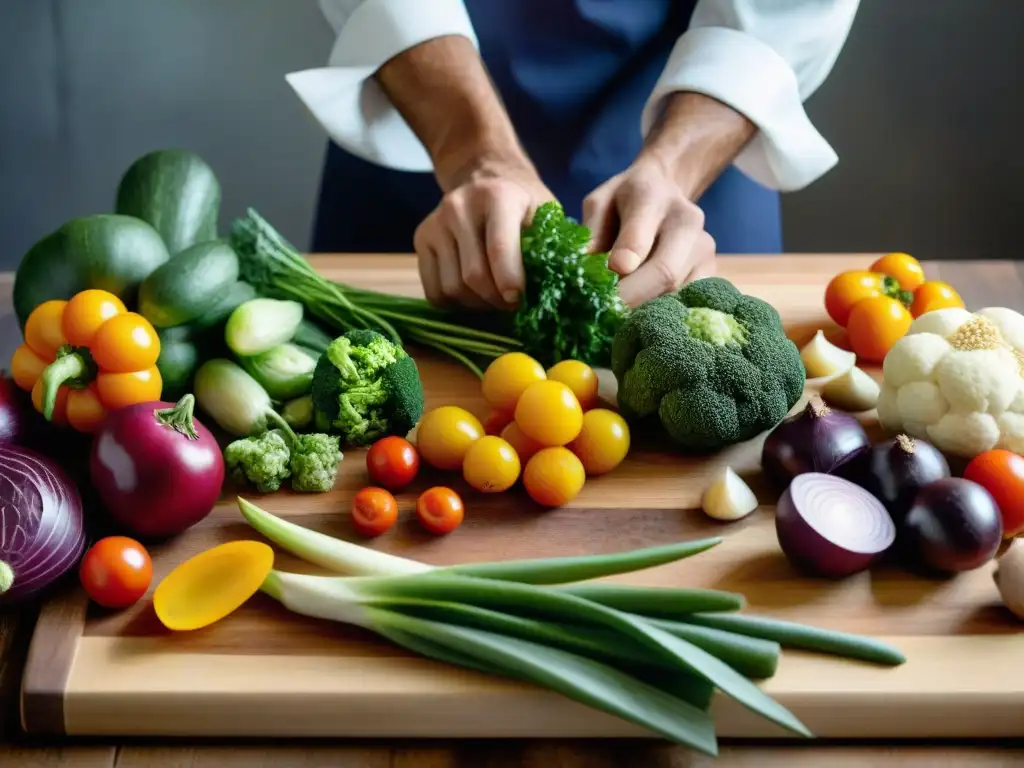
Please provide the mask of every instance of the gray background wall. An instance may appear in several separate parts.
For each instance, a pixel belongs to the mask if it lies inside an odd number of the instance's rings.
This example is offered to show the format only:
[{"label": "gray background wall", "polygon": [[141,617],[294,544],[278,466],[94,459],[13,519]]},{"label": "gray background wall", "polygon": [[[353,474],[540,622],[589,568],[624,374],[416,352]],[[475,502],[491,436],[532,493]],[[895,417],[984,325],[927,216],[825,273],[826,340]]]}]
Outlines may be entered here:
[{"label": "gray background wall", "polygon": [[[307,244],[325,139],[283,80],[283,73],[324,63],[333,36],[312,0],[0,0],[0,268],[13,268],[32,242],[70,217],[109,210],[119,174],[136,156],[160,146],[186,146],[212,162],[224,185],[224,221],[253,204],[296,243]],[[907,250],[923,258],[1020,257],[1024,167],[1019,137],[1024,111],[1024,48],[1018,44],[1024,6],[1020,0],[864,0],[852,35],[830,79],[808,104],[812,117],[842,157],[839,167],[807,190],[786,196],[784,203],[785,246],[792,251],[850,251]]]}]

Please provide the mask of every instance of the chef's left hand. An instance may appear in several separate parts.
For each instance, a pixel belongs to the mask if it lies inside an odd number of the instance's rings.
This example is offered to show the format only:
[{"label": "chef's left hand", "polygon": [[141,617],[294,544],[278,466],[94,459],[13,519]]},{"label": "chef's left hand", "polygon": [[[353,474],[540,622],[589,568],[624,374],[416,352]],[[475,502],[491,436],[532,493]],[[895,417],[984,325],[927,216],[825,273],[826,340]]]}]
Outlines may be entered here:
[{"label": "chef's left hand", "polygon": [[592,250],[596,252],[610,251],[609,267],[622,277],[619,288],[623,301],[631,307],[678,289],[687,282],[714,274],[715,242],[704,229],[704,212],[686,197],[670,173],[656,158],[641,155],[631,167],[601,185],[586,198],[583,205],[583,221],[592,231]]}]

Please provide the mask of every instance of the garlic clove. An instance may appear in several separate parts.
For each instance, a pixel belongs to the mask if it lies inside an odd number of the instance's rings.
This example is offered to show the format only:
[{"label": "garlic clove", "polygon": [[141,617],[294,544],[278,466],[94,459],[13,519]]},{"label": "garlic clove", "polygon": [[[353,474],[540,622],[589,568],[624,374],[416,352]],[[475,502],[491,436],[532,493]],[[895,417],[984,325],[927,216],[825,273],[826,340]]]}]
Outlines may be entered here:
[{"label": "garlic clove", "polygon": [[800,354],[807,373],[808,378],[817,378],[836,375],[844,372],[854,366],[856,362],[856,353],[844,350],[829,341],[825,336],[822,330],[818,330],[815,335],[801,350]]},{"label": "garlic clove", "polygon": [[1024,548],[1019,541],[1015,541],[996,561],[996,568],[993,577],[1005,605],[1017,617],[1024,620]]},{"label": "garlic clove", "polygon": [[752,490],[730,467],[726,467],[723,471],[719,473],[705,491],[702,498],[702,509],[711,518],[721,521],[735,521],[747,516],[757,508],[758,502]]},{"label": "garlic clove", "polygon": [[827,404],[841,410],[853,413],[865,411],[875,408],[878,402],[881,389],[877,381],[872,376],[855,366],[827,382],[821,390],[821,395]]}]

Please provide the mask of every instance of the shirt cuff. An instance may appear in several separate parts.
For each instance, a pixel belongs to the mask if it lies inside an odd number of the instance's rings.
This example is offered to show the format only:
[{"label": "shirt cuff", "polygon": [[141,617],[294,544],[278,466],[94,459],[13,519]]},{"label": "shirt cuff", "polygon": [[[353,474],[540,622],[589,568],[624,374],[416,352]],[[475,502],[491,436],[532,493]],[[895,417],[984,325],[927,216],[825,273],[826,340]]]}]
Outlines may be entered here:
[{"label": "shirt cuff", "polygon": [[765,186],[782,191],[791,191],[803,188],[833,168],[839,160],[836,153],[811,123],[804,109],[796,75],[788,63],[769,45],[746,33],[722,27],[703,27],[689,30],[680,37],[642,115],[642,130],[645,137],[664,109],[665,101],[671,94],[682,91],[701,93],[724,103],[747,117],[759,130],[735,160],[734,165],[746,175]]},{"label": "shirt cuff", "polygon": [[479,45],[463,0],[366,0],[355,9],[340,31],[326,67],[288,73],[286,80],[333,141],[351,153],[373,163],[402,171],[431,172],[434,165],[425,148],[380,87],[374,76],[381,66],[402,52],[437,37],[459,35],[469,38],[475,47]]}]

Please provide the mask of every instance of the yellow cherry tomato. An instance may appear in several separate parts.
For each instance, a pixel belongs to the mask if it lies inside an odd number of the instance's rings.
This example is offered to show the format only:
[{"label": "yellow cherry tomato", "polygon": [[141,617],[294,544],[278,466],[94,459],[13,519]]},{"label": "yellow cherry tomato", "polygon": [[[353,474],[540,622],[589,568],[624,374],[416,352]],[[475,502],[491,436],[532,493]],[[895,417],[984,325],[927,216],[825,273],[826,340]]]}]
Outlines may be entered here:
[{"label": "yellow cherry tomato", "polygon": [[574,394],[581,407],[585,411],[597,405],[599,383],[597,375],[591,367],[581,361],[573,360],[564,360],[555,365],[547,371],[547,378],[567,385]]},{"label": "yellow cherry tomato", "polygon": [[604,474],[613,470],[625,459],[630,446],[630,434],[627,423],[619,414],[607,409],[592,409],[584,414],[581,432],[569,447],[580,460],[588,476],[594,476]]},{"label": "yellow cherry tomato", "polygon": [[455,406],[442,406],[433,409],[424,415],[417,429],[416,438],[416,446],[422,460],[439,470],[457,470],[461,468],[467,451],[471,445],[485,435],[484,430],[480,422],[474,415],[462,408]]},{"label": "yellow cherry tomato", "polygon": [[545,379],[545,371],[538,361],[524,353],[514,352],[502,355],[491,362],[484,373],[482,381],[482,390],[484,398],[493,408],[509,412],[513,411],[522,393],[533,383]]},{"label": "yellow cherry tomato", "polygon": [[521,466],[519,456],[509,443],[497,436],[485,435],[471,445],[466,453],[463,464],[463,476],[467,483],[473,488],[482,492],[502,492],[514,485],[519,476]]},{"label": "yellow cherry tomato", "polygon": [[149,321],[137,313],[127,312],[113,317],[102,324],[95,332],[90,350],[99,368],[110,373],[125,373],[143,370],[155,365],[160,353],[160,343],[159,338]]},{"label": "yellow cherry tomato", "polygon": [[565,447],[550,447],[541,450],[528,461],[523,472],[523,482],[528,495],[539,504],[550,507],[557,507],[569,503],[579,494],[585,484],[585,470],[578,457]]},{"label": "yellow cherry tomato", "polygon": [[898,252],[893,252],[885,255],[876,260],[870,267],[870,271],[887,275],[897,280],[901,290],[914,292],[925,280],[924,272],[922,266],[918,260],[909,254]]},{"label": "yellow cherry tomato", "polygon": [[41,376],[48,364],[26,344],[22,344],[13,353],[11,363],[11,375],[17,385],[25,391],[31,391],[35,383]]},{"label": "yellow cherry tomato", "polygon": [[153,366],[144,370],[122,373],[109,373],[101,372],[96,376],[95,384],[97,393],[108,410],[115,410],[142,402],[155,401],[160,399],[162,388],[162,378],[157,368]]},{"label": "yellow cherry tomato", "polygon": [[[52,418],[52,423],[58,426],[66,426],[68,422],[67,419],[67,404],[69,387],[60,387],[57,392],[56,400]],[[43,382],[41,377],[34,384],[31,391],[31,400],[38,413],[43,413]]]},{"label": "yellow cherry tomato", "polygon": [[39,357],[52,361],[55,357],[59,349],[69,343],[62,330],[62,316],[68,302],[63,300],[51,300],[42,303],[31,312],[26,321],[24,331],[24,341]]},{"label": "yellow cherry tomato", "polygon": [[952,286],[942,281],[927,281],[919,286],[915,292],[910,311],[912,316],[916,318],[928,312],[948,308],[966,308],[963,300]]},{"label": "yellow cherry tomato", "polygon": [[67,303],[62,316],[62,330],[69,343],[78,346],[87,346],[91,343],[96,332],[106,321],[117,315],[127,313],[126,305],[115,295],[106,291],[95,289],[88,289],[77,294]]},{"label": "yellow cherry tomato", "polygon": [[107,411],[100,399],[93,383],[89,387],[82,389],[68,389],[67,394],[66,416],[69,425],[80,432],[93,433],[103,424]]},{"label": "yellow cherry tomato", "polygon": [[153,604],[156,615],[165,626],[173,630],[193,630],[208,626],[232,613],[256,593],[273,568],[274,554],[272,548],[263,542],[242,540],[228,542],[201,553],[179,565],[160,582],[153,593]]},{"label": "yellow cherry tomato", "polygon": [[579,434],[582,424],[583,411],[571,389],[561,382],[545,380],[530,385],[521,396],[515,410],[515,421],[523,432],[546,447],[563,446],[569,443]]},{"label": "yellow cherry tomato", "polygon": [[502,430],[500,437],[512,446],[519,458],[521,463],[525,463],[535,454],[545,447],[537,441],[524,434],[518,424],[514,420]]}]

